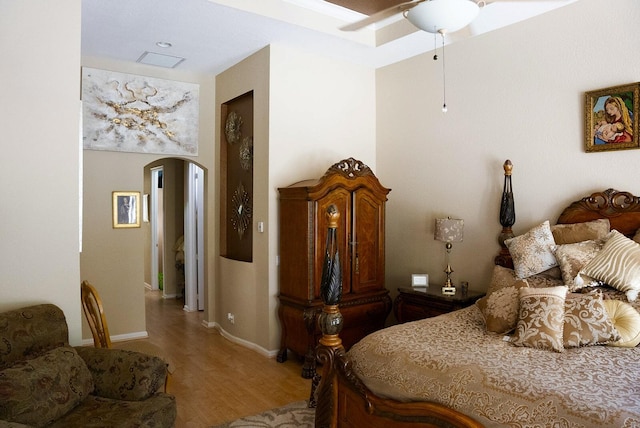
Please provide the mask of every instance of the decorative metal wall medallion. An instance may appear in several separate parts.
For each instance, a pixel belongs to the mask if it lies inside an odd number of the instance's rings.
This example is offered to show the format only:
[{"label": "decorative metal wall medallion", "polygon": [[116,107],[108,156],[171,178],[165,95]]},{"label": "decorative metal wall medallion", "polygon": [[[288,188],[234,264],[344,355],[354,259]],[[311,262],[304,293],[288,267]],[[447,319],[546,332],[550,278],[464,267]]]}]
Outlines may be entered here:
[{"label": "decorative metal wall medallion", "polygon": [[232,199],[232,209],[230,221],[233,227],[238,233],[240,239],[242,239],[244,232],[248,229],[252,215],[252,207],[251,196],[246,191],[242,183],[240,183],[234,192]]},{"label": "decorative metal wall medallion", "polygon": [[240,141],[241,135],[241,128],[243,124],[242,116],[237,115],[237,113],[232,111],[227,117],[225,125],[225,135],[227,140],[229,144],[234,144]]},{"label": "decorative metal wall medallion", "polygon": [[242,142],[240,146],[239,153],[240,164],[244,171],[248,171],[252,167],[253,155],[253,141],[252,137],[245,137]]}]

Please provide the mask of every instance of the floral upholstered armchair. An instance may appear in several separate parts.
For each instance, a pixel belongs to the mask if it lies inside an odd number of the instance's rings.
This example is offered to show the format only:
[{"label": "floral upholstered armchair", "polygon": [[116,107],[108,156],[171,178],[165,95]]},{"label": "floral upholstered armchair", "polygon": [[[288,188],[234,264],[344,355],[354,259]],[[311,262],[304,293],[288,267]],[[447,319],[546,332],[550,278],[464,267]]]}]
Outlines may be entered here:
[{"label": "floral upholstered armchair", "polygon": [[176,404],[174,396],[162,392],[167,372],[166,363],[159,358],[140,353],[115,349],[98,349],[90,347],[71,347],[68,343],[68,328],[64,314],[60,308],[51,304],[42,304],[0,313],[0,427],[173,427],[176,419]]}]

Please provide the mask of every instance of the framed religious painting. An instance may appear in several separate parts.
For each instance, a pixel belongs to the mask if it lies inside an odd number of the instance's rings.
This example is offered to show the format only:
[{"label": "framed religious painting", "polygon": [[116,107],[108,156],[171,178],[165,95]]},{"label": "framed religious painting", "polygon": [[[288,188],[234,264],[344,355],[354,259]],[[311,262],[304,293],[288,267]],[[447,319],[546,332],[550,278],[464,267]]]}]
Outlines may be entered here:
[{"label": "framed religious painting", "polygon": [[640,83],[635,83],[586,92],[585,103],[586,116],[585,127],[585,152],[597,152],[640,148],[638,136],[638,117],[640,113]]},{"label": "framed religious painting", "polygon": [[140,228],[140,192],[130,191],[114,191],[112,194],[112,208],[113,228]]}]

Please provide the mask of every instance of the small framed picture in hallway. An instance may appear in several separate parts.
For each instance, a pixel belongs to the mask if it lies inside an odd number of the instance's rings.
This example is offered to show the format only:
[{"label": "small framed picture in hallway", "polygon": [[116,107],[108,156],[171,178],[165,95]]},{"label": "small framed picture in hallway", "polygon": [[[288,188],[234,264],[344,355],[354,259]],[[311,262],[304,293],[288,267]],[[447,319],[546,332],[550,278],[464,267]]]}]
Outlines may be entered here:
[{"label": "small framed picture in hallway", "polygon": [[130,191],[114,191],[112,194],[112,208],[113,228],[140,228],[140,192]]}]

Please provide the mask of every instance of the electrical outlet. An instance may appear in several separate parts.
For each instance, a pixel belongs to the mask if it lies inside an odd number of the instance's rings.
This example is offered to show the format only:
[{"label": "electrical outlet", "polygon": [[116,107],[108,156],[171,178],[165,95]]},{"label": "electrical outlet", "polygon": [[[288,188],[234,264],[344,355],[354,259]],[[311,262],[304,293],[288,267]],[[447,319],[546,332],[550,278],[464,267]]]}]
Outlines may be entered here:
[{"label": "electrical outlet", "polygon": [[234,314],[230,313],[228,313],[227,316],[228,321],[232,324],[235,324],[235,318]]}]

